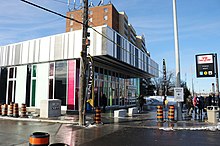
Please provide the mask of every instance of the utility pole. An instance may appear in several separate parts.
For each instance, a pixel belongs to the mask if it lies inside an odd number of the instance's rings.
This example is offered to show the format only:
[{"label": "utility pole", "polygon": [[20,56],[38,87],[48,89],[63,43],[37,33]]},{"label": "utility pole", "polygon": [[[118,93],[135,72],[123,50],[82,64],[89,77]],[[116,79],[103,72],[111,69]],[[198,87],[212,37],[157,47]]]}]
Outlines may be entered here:
[{"label": "utility pole", "polygon": [[[176,0],[173,0],[173,9],[174,25],[174,35],[175,45],[175,49],[176,65],[176,87],[180,87],[180,66],[179,51],[178,33],[177,15],[176,8]],[[180,121],[182,120],[182,104],[181,102],[177,102],[177,120]]]},{"label": "utility pole", "polygon": [[85,110],[86,90],[86,77],[87,59],[87,48],[88,38],[87,40],[88,34],[88,0],[84,0],[83,17],[82,34],[82,50],[80,56],[81,54],[80,63],[80,82],[79,99],[79,126],[81,126],[85,125]]},{"label": "utility pole", "polygon": [[166,66],[165,59],[163,59],[163,76],[164,90],[164,98],[163,103],[165,107],[165,103],[167,96],[167,85],[166,72]]},{"label": "utility pole", "polygon": [[215,55],[215,63],[216,77],[216,92],[218,107],[220,104],[219,101],[220,103],[219,98],[219,84],[218,71],[218,66],[217,57],[217,53],[215,53],[214,57]]}]

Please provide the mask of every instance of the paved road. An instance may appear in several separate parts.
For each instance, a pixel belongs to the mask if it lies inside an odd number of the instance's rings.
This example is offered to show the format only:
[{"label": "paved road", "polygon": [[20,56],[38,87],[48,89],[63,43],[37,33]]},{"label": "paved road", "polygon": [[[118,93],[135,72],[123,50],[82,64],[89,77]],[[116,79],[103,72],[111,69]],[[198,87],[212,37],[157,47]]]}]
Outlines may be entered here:
[{"label": "paved road", "polygon": [[138,128],[126,127],[122,129],[110,134],[91,141],[83,144],[80,146],[134,146],[157,146],[155,145],[162,146],[198,146],[219,145],[220,141],[219,136],[220,136],[220,132],[218,131],[214,132],[210,131],[191,131],[187,130],[167,131],[155,129],[143,128]]},{"label": "paved road", "polygon": [[[73,124],[64,124],[58,123],[40,122],[20,121],[4,119],[0,119],[0,146],[29,146],[29,138],[32,133],[37,132],[46,132],[50,134],[50,143],[56,143],[60,142],[68,144],[72,146],[78,145],[85,146],[127,146],[166,145],[170,146],[174,145],[176,146],[205,145],[219,145],[220,141],[220,131],[200,130],[190,130],[191,127],[203,127],[202,129],[207,126],[214,126],[214,128],[220,129],[220,126],[212,125],[208,124],[203,121],[198,121],[192,120],[173,123],[166,122],[158,124],[155,118],[155,111],[151,112],[146,112],[130,117],[116,119],[112,117],[112,113],[107,113],[103,115],[104,125],[91,125],[88,127],[80,127]],[[90,120],[92,119],[90,116]]]},{"label": "paved road", "polygon": [[143,126],[133,125],[135,126],[128,125],[112,124],[108,124],[97,126],[84,128],[76,126],[69,124],[47,123],[29,122],[19,122],[15,121],[1,120],[0,123],[0,146],[28,146],[29,143],[28,138],[33,132],[42,131],[50,133],[50,142],[55,143],[60,142],[68,144],[72,146],[76,145],[87,146],[138,146],[154,145],[181,146],[188,146],[192,145],[194,146],[198,145],[200,146],[215,145],[219,145],[220,141],[219,137],[220,135],[220,131],[213,131],[201,130],[197,131],[185,130],[174,130],[167,131],[156,128],[155,127],[151,128]]}]

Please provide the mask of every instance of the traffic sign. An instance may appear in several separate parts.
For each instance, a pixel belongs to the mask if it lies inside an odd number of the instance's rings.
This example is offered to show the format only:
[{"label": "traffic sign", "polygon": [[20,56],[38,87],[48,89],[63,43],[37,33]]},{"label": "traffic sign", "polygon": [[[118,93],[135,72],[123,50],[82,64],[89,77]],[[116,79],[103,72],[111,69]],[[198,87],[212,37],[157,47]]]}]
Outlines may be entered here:
[{"label": "traffic sign", "polygon": [[183,88],[179,88],[181,87],[177,88],[174,88],[174,101],[179,102],[183,102],[184,101],[184,97]]},{"label": "traffic sign", "polygon": [[198,54],[200,55],[196,55],[196,71],[197,77],[213,77],[215,76],[214,63],[214,54]]}]

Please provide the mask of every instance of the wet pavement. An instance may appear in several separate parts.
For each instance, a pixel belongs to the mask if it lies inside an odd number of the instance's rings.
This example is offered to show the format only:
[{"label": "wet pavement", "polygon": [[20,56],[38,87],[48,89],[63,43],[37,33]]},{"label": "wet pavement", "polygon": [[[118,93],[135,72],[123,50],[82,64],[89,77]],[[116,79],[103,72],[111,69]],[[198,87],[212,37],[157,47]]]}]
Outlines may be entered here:
[{"label": "wet pavement", "polygon": [[[0,117],[0,146],[29,146],[29,138],[32,133],[37,132],[45,132],[50,134],[50,144],[60,142],[68,144],[72,146],[79,145],[94,145],[98,146],[105,145],[115,145],[113,146],[122,145],[150,145],[154,144],[159,145],[187,145],[190,143],[194,143],[193,137],[196,138],[202,137],[201,141],[202,145],[209,144],[215,145],[220,140],[218,139],[220,127],[218,123],[214,124],[208,122],[204,115],[200,118],[189,117],[183,112],[183,121],[168,121],[165,117],[162,122],[157,122],[156,107],[151,107],[143,112],[132,116],[128,116],[121,118],[114,118],[113,110],[101,114],[101,121],[105,124],[92,125],[94,116],[94,113],[88,113],[86,117],[87,125],[83,127],[78,126],[78,115],[67,115],[65,114],[58,118],[41,119],[40,117],[24,118]],[[164,112],[164,116],[168,114]],[[189,141],[185,139],[189,137]]]},{"label": "wet pavement", "polygon": [[219,139],[220,132],[219,131],[215,132],[207,131],[190,131],[186,130],[172,131],[166,131],[155,129],[138,128],[134,127],[126,127],[124,128],[119,130],[114,133],[109,134],[102,137],[83,144],[80,146],[134,146],[200,146],[219,145],[220,140]]}]

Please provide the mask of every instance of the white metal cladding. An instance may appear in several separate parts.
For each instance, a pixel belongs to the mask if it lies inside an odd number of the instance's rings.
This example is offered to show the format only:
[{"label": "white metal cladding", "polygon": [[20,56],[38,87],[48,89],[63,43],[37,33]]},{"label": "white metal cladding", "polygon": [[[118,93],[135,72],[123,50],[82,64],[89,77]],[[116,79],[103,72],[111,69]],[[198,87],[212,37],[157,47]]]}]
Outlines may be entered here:
[{"label": "white metal cladding", "polygon": [[26,90],[26,84],[27,70],[27,66],[25,65],[23,66],[18,66],[17,68],[16,83],[16,88],[15,93],[16,91],[15,96],[16,96],[15,99],[15,103],[18,103],[19,105],[23,103],[25,103],[26,92],[25,88]]},{"label": "white metal cladding", "polygon": [[[43,62],[47,62],[59,60],[68,59],[80,58],[80,54],[82,46],[82,31],[80,30],[75,31],[46,37],[27,41],[23,42],[0,47],[0,66],[10,66],[28,64],[38,63]],[[122,36],[108,26],[104,25],[104,26],[95,27],[95,31],[89,28],[90,34],[89,38],[91,43],[88,49],[88,51],[92,56],[107,55],[111,56],[121,61],[129,64],[139,69],[151,74],[151,75],[158,76],[158,64],[154,62],[151,58],[147,56],[147,54],[139,49]],[[98,33],[105,35],[106,37],[104,37]],[[95,32],[98,31],[99,33]],[[105,38],[108,37],[109,39]]]},{"label": "white metal cladding", "polygon": [[49,83],[48,79],[49,71],[49,63],[40,63],[42,64],[37,64],[37,68],[36,85],[36,94],[35,99],[36,99],[35,103],[36,103],[35,107],[40,107],[40,101],[43,100],[48,99],[49,93]]}]

